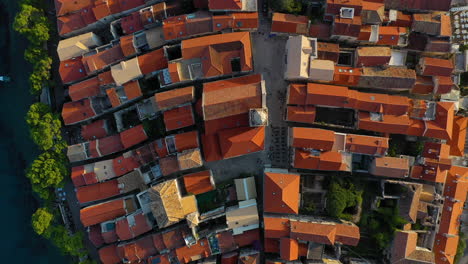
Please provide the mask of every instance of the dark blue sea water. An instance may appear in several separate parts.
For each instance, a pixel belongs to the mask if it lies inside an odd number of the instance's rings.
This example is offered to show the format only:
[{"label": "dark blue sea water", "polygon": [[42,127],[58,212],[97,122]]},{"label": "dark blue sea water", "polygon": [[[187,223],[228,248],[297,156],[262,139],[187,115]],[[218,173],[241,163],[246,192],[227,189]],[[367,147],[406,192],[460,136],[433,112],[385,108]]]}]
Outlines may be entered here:
[{"label": "dark blue sea water", "polygon": [[39,152],[30,139],[24,117],[33,99],[29,94],[28,77],[31,68],[23,58],[23,52],[27,45],[27,41],[11,29],[14,15],[18,8],[18,0],[0,0],[0,75],[8,74],[12,79],[12,83],[4,84],[0,83],[0,226],[0,255],[1,263],[28,263],[41,264],[70,263],[69,259],[63,255],[46,240],[38,236],[33,232],[30,222],[30,216],[40,204],[32,195],[30,185],[24,175],[25,167],[32,162]]}]

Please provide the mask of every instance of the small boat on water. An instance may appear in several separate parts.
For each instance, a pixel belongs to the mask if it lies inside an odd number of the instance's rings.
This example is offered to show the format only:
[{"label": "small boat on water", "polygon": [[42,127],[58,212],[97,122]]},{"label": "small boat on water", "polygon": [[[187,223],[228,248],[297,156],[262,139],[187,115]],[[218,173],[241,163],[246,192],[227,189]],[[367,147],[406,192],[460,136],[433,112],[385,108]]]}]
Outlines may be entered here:
[{"label": "small boat on water", "polygon": [[0,76],[0,82],[10,82],[11,80],[11,78],[7,76]]}]

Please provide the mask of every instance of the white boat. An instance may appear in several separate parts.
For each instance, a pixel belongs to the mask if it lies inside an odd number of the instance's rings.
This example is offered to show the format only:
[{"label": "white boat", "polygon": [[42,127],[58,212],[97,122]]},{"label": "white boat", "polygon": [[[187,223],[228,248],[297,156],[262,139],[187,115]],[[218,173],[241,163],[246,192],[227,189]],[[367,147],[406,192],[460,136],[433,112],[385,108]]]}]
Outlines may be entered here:
[{"label": "white boat", "polygon": [[0,82],[9,82],[11,80],[10,77],[6,76],[0,76]]}]

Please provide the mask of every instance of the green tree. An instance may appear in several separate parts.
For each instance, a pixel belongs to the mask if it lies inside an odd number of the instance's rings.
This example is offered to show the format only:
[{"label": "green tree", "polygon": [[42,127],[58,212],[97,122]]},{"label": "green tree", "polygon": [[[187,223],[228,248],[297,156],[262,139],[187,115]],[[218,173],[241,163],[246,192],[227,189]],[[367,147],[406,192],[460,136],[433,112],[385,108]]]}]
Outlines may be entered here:
[{"label": "green tree", "polygon": [[62,124],[57,114],[52,113],[51,109],[46,105],[42,103],[36,103],[31,105],[29,110],[26,116],[26,121],[29,126],[31,136],[33,140],[41,149],[45,151],[49,150],[53,150],[60,154],[65,147],[67,146],[61,135]]},{"label": "green tree", "polygon": [[340,218],[344,218],[349,219],[350,215],[343,214],[346,208],[353,207],[362,204],[362,191],[357,191],[355,186],[351,183],[343,183],[343,187],[339,182],[332,182],[329,186],[327,194],[327,200],[326,209],[329,215],[333,217]]},{"label": "green tree", "polygon": [[25,50],[24,55],[25,60],[26,60],[32,64],[33,64],[42,59],[48,56],[44,49],[41,48],[36,46],[31,45]]},{"label": "green tree", "polygon": [[[49,57],[43,57],[36,61],[33,65],[33,70],[29,78],[31,87],[30,89],[31,93],[36,95],[40,93],[42,90],[44,83],[48,81],[50,78],[50,72],[52,63],[52,59]],[[32,56],[29,53],[28,56]]]},{"label": "green tree", "polygon": [[78,232],[70,236],[68,232],[63,225],[58,225],[60,226],[55,226],[51,228],[51,239],[53,243],[65,253],[75,256],[82,256],[86,255],[86,251],[84,250],[83,237],[83,233]]},{"label": "green tree", "polygon": [[298,14],[302,9],[302,4],[300,1],[292,0],[270,0],[270,6],[274,11]]},{"label": "green tree", "polygon": [[466,239],[467,239],[466,235],[462,232],[460,232],[459,235],[459,242],[457,248],[455,259],[455,263],[459,263],[460,258],[462,257],[467,247],[467,244]]},{"label": "green tree", "polygon": [[50,38],[49,29],[49,24],[45,16],[43,11],[29,4],[24,3],[20,5],[20,11],[15,17],[13,25],[14,30],[22,34],[33,44],[37,46],[43,45]]},{"label": "green tree", "polygon": [[63,154],[58,154],[50,151],[41,154],[31,165],[28,169],[26,175],[30,180],[32,185],[33,191],[39,194],[41,198],[46,199],[50,199],[50,194],[51,188],[55,188],[60,186],[64,178],[64,177],[68,175],[68,171],[66,165],[66,159]]},{"label": "green tree", "polygon": [[37,234],[42,235],[46,237],[48,237],[49,233],[48,231],[50,226],[53,219],[53,214],[46,208],[38,208],[34,214],[32,216],[32,226],[34,230]]}]

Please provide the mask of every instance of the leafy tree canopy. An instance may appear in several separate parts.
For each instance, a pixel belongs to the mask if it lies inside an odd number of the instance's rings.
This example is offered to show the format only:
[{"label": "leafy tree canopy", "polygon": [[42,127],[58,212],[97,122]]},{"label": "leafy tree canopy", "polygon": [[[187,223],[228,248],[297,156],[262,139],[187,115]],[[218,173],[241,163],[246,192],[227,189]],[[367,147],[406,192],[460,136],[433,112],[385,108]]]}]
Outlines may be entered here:
[{"label": "leafy tree canopy", "polygon": [[49,235],[48,230],[53,219],[53,214],[46,208],[38,208],[34,214],[32,216],[32,226],[35,232],[40,235],[44,235],[46,237]]},{"label": "leafy tree canopy", "polygon": [[278,12],[295,13],[300,13],[302,9],[302,5],[300,1],[292,0],[270,0],[270,7],[274,10]]},{"label": "leafy tree canopy", "polygon": [[326,209],[330,216],[338,218],[342,218],[346,216],[343,213],[346,208],[353,207],[362,204],[362,191],[357,191],[355,187],[352,183],[344,183],[344,186],[337,182],[332,182],[329,186],[327,194],[327,200]]},{"label": "leafy tree canopy", "polygon": [[31,136],[33,140],[41,149],[45,151],[49,150],[53,150],[59,153],[66,147],[66,144],[62,138],[61,133],[62,124],[57,114],[52,113],[50,108],[46,105],[42,103],[36,103],[31,105],[29,110],[26,116],[26,121],[29,126]]},{"label": "leafy tree canopy", "polygon": [[65,166],[66,160],[63,154],[62,155],[52,152],[44,152],[35,160],[27,171],[26,175],[30,180],[34,191],[40,195],[44,199],[49,199],[50,188],[54,188],[59,187],[62,182],[64,178],[68,173],[67,167]]},{"label": "leafy tree canopy", "polygon": [[52,242],[64,252],[71,255],[76,256],[81,256],[86,255],[86,251],[84,249],[83,238],[83,234],[80,232],[70,235],[63,225],[53,226],[51,232],[51,237]]},{"label": "leafy tree canopy", "polygon": [[20,6],[20,12],[16,15],[13,26],[14,30],[26,36],[31,43],[37,45],[41,45],[45,42],[50,39],[49,28],[49,24],[46,17],[44,15],[43,11],[31,5],[23,2]]}]

